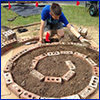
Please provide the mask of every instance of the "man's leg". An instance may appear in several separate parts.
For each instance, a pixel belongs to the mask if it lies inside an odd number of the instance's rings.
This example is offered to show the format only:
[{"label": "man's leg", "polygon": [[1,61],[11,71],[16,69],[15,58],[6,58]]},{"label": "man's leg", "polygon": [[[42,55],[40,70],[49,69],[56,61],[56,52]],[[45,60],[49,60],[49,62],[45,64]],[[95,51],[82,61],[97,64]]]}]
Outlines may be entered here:
[{"label": "man's leg", "polygon": [[59,37],[59,38],[64,37],[64,35],[63,24],[60,22],[59,22],[55,24],[54,29],[56,30]]},{"label": "man's leg", "polygon": [[58,29],[57,32],[58,36],[63,37],[64,37],[64,29],[62,28],[63,29]]}]

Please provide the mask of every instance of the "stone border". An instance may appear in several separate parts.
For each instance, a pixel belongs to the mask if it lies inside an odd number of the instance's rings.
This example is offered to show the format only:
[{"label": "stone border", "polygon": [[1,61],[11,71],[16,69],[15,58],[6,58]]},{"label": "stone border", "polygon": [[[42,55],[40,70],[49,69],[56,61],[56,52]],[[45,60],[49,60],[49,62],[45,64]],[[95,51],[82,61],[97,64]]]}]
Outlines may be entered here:
[{"label": "stone border", "polygon": [[[46,77],[48,78],[48,76],[45,77],[45,76],[40,73],[34,69],[36,65],[36,64],[34,65],[34,61],[38,61],[43,59],[48,56],[53,56],[63,54],[70,54],[80,58],[90,65],[91,66],[93,71],[93,75],[88,86],[86,87],[81,91],[77,94],[69,96],[59,98],[60,99],[84,99],[86,98],[96,90],[99,82],[99,70],[96,63],[90,58],[89,58],[85,55],[78,52],[66,51],[57,51],[53,52],[48,52],[47,54],[45,53],[39,56],[35,57],[35,60],[33,60],[33,65],[34,67],[31,68],[31,73],[40,79],[40,81],[44,79],[44,77],[46,81]],[[20,98],[25,99],[53,99],[52,97],[40,97],[40,96],[33,93],[29,92],[25,90],[17,84],[14,81],[12,77],[11,70],[15,64],[15,61],[21,56],[29,52],[30,51],[34,51],[32,50],[38,49],[42,47],[45,47],[57,45],[70,45],[81,46],[81,44],[74,43],[70,43],[66,44],[63,42],[61,43],[52,43],[35,45],[27,49],[25,49],[18,53],[10,59],[8,61],[3,71],[4,71],[4,76],[6,84],[7,87],[16,95]],[[67,78],[67,82],[70,78],[71,77],[75,74],[75,72],[71,70],[68,70],[70,71],[66,73],[66,75],[63,75],[62,78],[58,77],[49,77],[50,79],[52,79],[50,78],[55,79],[59,78],[60,81],[52,81],[55,82],[61,82],[61,79],[63,79],[67,76],[68,80]],[[12,42],[10,42],[10,44],[8,42],[7,46],[5,45],[7,48],[9,47]],[[72,66],[72,63],[69,63],[69,66]],[[97,49],[94,50],[98,51]],[[26,42],[26,40],[23,41]],[[54,99],[56,99],[58,98],[55,98]],[[71,74],[68,74],[69,73]]]},{"label": "stone border", "polygon": [[9,50],[22,45],[28,42],[33,41],[38,41],[39,40],[39,36],[33,36],[35,37],[26,38],[19,40],[15,39],[15,38],[7,41],[1,44],[1,55],[2,55]]},{"label": "stone border", "polygon": [[[22,45],[28,42],[33,41],[39,41],[39,36],[32,36],[34,37],[30,37],[19,40],[14,38],[14,39],[7,41],[1,44],[1,55],[2,55],[6,52],[11,49]],[[59,43],[54,42],[56,43],[48,43],[40,45],[41,46],[47,46],[45,47],[52,45],[52,46],[55,45],[59,44],[57,45],[61,44],[65,44],[64,42],[61,43],[57,42]],[[82,46],[82,44],[81,43],[77,43],[69,42],[67,43],[66,44],[69,45]],[[95,47],[91,46],[89,48],[98,52],[99,52],[99,49]]]}]

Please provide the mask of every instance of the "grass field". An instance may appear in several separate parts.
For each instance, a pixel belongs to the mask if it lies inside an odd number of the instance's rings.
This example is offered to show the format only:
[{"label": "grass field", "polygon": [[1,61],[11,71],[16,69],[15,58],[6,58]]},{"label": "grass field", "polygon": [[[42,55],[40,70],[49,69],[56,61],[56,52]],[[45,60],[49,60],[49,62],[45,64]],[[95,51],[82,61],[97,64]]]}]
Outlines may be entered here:
[{"label": "grass field", "polygon": [[[83,6],[79,6],[65,5],[61,5],[62,9],[62,10],[64,13],[69,22],[75,24],[75,25],[90,26],[94,26],[99,27],[99,13],[97,16],[93,17],[92,17],[88,14],[90,13],[86,11]],[[7,19],[11,18],[15,18],[13,17],[17,16],[17,14],[10,10],[6,9],[2,6],[1,7],[1,26],[12,26],[10,27],[15,26],[17,26],[24,25],[36,22],[40,22],[41,18],[41,17],[42,16],[38,15],[31,16],[24,18],[20,16],[15,20],[11,22],[7,21]]]}]

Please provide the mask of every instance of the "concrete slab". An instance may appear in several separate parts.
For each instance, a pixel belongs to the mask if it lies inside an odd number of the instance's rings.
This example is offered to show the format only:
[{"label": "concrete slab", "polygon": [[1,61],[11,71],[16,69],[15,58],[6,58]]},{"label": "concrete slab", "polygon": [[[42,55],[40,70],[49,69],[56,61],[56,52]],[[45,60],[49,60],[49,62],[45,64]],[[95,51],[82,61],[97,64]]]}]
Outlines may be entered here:
[{"label": "concrete slab", "polygon": [[1,96],[1,99],[19,99],[15,94],[11,93],[12,94],[6,95]]},{"label": "concrete slab", "polygon": [[99,99],[99,88],[91,97],[91,99]]},{"label": "concrete slab", "polygon": [[1,75],[1,96],[10,95],[11,93],[7,87],[6,86],[5,81],[3,75]]},{"label": "concrete slab", "polygon": [[13,51],[14,50],[12,50],[7,52],[2,56],[1,57],[1,96],[4,95],[9,95],[10,93],[9,89],[6,87],[5,82],[3,75],[3,70],[6,64],[6,63],[9,59],[10,58],[12,57]]}]

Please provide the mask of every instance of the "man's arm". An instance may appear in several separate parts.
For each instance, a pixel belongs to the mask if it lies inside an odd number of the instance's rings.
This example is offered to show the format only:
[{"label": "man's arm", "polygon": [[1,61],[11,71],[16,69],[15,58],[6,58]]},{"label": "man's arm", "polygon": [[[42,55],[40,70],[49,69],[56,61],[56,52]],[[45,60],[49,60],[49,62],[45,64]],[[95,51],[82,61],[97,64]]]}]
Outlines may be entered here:
[{"label": "man's arm", "polygon": [[45,25],[45,21],[41,20],[40,30],[39,35],[40,33],[39,43],[42,43],[43,41],[43,34]]},{"label": "man's arm", "polygon": [[70,25],[70,24],[69,22],[67,26],[73,34],[78,38],[80,35],[75,28]]},{"label": "man's arm", "polygon": [[90,42],[88,40],[83,38],[80,34],[81,33],[78,33],[76,29],[69,24],[71,23],[68,23],[66,27],[68,27],[73,34],[82,42]]}]

